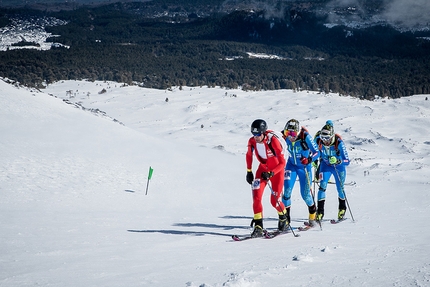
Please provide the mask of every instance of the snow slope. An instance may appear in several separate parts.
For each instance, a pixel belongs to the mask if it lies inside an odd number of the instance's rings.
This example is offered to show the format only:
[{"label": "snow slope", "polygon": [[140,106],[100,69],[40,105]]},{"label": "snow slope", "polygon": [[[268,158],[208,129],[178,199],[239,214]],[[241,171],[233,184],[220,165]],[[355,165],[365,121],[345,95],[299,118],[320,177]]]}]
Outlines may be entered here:
[{"label": "snow slope", "polygon": [[[430,230],[426,225],[429,207],[430,104],[425,95],[392,100],[362,101],[352,98],[306,92],[281,91],[249,92],[216,88],[185,88],[162,91],[106,82],[66,81],[53,84],[41,92],[0,82],[0,217],[0,286],[311,286],[428,286],[430,282]],[[231,234],[247,234],[252,216],[251,190],[245,179],[245,152],[251,121],[260,117],[265,119],[271,128],[281,130],[288,119],[296,118],[314,134],[329,119],[333,120],[336,130],[345,139],[352,162],[348,169],[347,182],[356,182],[355,186],[345,186],[354,221],[347,210],[348,220],[338,226],[323,222],[323,230],[310,230],[295,238],[290,233],[271,240],[261,239],[238,242],[231,241]],[[292,227],[301,226],[307,217],[307,209],[300,197],[297,184],[293,193]],[[265,228],[276,228],[277,216],[269,201],[269,190],[264,196]],[[335,185],[330,185],[327,193],[326,218],[335,217],[337,212]],[[149,165],[155,169],[145,196]]]}]

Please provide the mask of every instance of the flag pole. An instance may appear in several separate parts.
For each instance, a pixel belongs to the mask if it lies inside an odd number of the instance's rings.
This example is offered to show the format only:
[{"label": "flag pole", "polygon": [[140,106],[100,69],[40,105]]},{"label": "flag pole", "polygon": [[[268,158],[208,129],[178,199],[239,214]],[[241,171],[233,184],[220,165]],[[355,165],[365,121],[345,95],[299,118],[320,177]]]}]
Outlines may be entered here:
[{"label": "flag pole", "polygon": [[152,167],[150,165],[149,170],[147,182],[146,191],[145,195],[147,195],[148,191],[149,183],[152,177],[153,171]]}]

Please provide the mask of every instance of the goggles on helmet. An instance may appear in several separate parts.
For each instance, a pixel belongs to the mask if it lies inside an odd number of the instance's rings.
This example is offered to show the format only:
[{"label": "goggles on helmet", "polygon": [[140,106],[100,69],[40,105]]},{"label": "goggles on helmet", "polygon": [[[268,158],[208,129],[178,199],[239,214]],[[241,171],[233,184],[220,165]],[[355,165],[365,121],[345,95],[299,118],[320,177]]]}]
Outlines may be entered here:
[{"label": "goggles on helmet", "polygon": [[322,131],[320,135],[321,140],[326,141],[324,142],[328,142],[332,137],[331,133],[328,131]]},{"label": "goggles on helmet", "polygon": [[327,142],[328,141],[331,139],[331,136],[328,135],[324,136],[321,135],[320,137],[322,140]]},{"label": "goggles on helmet", "polygon": [[298,134],[297,131],[291,130],[285,130],[284,132],[285,136],[290,137],[297,137]]}]

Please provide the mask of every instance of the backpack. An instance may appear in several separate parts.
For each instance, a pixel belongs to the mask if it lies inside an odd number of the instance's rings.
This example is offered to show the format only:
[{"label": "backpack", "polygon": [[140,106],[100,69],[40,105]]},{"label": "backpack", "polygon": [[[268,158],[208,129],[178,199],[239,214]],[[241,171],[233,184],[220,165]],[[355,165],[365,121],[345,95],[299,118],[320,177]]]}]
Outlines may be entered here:
[{"label": "backpack", "polygon": [[269,131],[267,135],[268,136],[268,140],[267,142],[270,149],[275,156],[276,156],[276,154],[271,144],[272,140],[272,136],[273,137],[277,138],[281,145],[283,152],[284,157],[286,161],[288,160],[289,156],[288,148],[285,140],[281,132],[277,131]]}]

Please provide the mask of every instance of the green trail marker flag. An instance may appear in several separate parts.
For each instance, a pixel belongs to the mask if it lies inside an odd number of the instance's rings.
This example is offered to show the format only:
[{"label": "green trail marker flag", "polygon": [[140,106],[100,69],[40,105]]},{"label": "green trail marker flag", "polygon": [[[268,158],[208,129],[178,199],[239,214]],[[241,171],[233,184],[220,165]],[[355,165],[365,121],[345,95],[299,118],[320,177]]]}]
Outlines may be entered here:
[{"label": "green trail marker flag", "polygon": [[149,182],[150,181],[152,177],[153,171],[152,167],[150,165],[149,170],[148,178],[147,182],[146,191],[145,195],[147,195],[148,192]]}]

